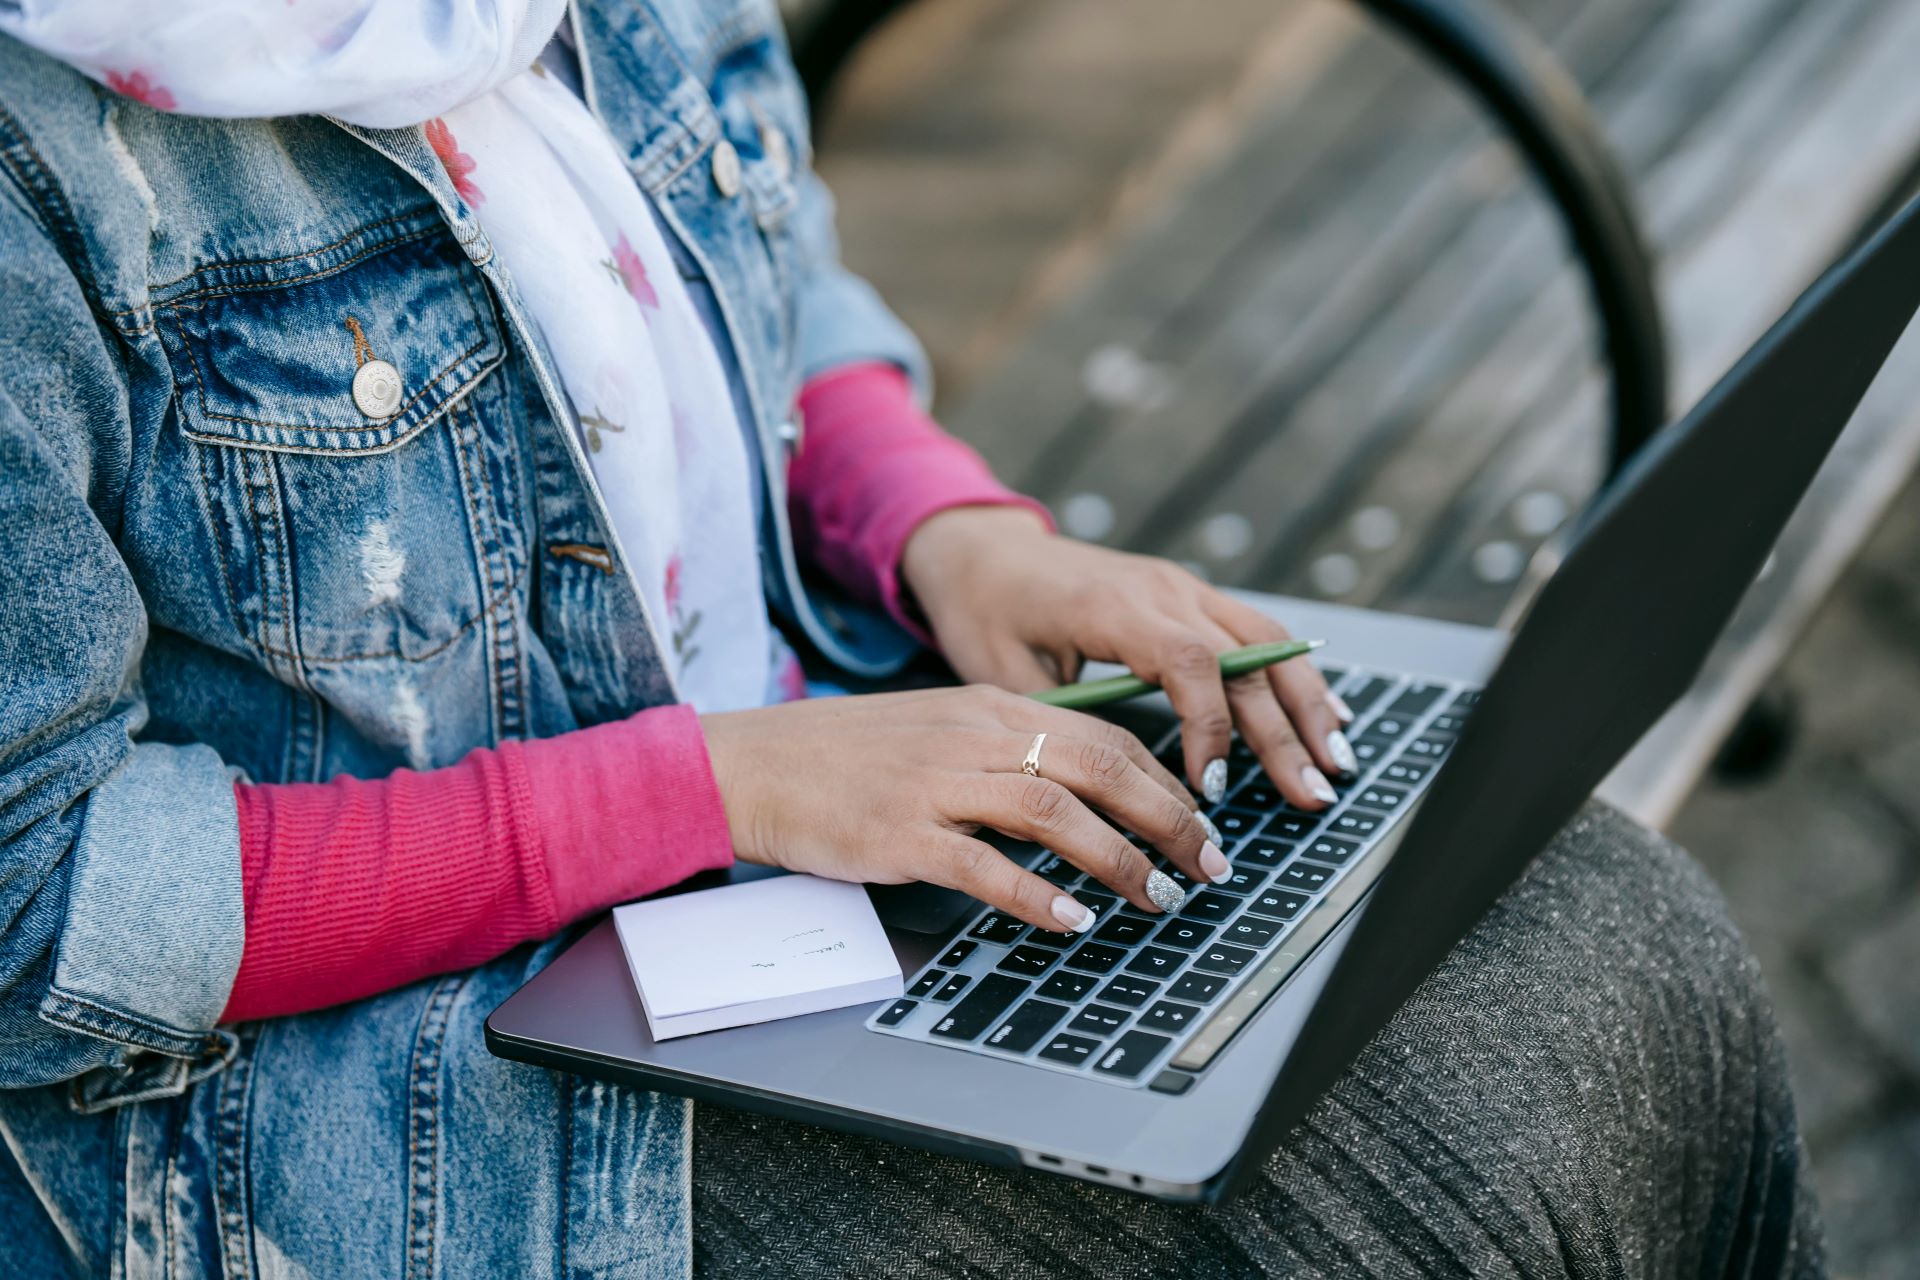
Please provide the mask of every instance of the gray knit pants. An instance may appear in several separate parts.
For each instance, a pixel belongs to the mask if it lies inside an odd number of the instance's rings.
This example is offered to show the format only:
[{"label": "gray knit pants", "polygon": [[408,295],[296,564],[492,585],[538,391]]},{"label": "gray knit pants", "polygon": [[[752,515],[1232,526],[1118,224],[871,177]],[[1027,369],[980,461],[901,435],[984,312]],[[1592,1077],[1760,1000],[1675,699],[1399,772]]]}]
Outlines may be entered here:
[{"label": "gray knit pants", "polygon": [[1821,1238],[1770,1006],[1754,961],[1709,880],[1680,850],[1612,812],[1595,806],[1574,822],[1403,1009],[1235,1202],[1219,1207],[1167,1205],[1043,1175],[1003,1170],[706,1105],[695,1108],[695,1273],[723,1277],[1219,1277],[1259,1275],[1504,1276],[1795,1276],[1823,1274]]}]

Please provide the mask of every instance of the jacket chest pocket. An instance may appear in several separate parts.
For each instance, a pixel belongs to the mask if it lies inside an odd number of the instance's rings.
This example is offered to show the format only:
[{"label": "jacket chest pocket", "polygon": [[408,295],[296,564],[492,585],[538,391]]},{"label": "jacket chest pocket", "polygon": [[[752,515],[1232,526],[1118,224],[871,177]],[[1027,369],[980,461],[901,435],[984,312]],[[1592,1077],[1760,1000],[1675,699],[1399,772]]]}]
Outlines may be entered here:
[{"label": "jacket chest pocket", "polygon": [[502,330],[486,286],[429,210],[411,218],[377,223],[322,249],[272,262],[224,264],[200,271],[157,300],[158,327],[174,371],[174,406],[219,551],[222,583],[242,641],[291,679],[317,664],[389,660],[423,661],[446,650],[516,590],[524,557],[520,468],[494,371],[505,357]]}]

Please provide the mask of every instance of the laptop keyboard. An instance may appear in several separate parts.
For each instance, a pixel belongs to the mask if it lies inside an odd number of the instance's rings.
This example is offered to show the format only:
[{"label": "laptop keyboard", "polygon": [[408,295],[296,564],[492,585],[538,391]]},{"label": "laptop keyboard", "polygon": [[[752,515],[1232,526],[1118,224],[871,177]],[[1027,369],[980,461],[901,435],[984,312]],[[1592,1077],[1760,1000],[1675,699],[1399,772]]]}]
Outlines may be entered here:
[{"label": "laptop keyboard", "polygon": [[[1361,895],[1378,871],[1367,856],[1419,794],[1450,748],[1479,694],[1466,687],[1368,671],[1324,669],[1329,682],[1356,714],[1348,733],[1360,763],[1356,778],[1334,784],[1340,800],[1321,814],[1294,809],[1283,800],[1245,744],[1236,740],[1229,758],[1234,787],[1208,813],[1221,832],[1234,877],[1224,885],[1197,884],[1137,838],[1135,842],[1190,895],[1173,915],[1144,914],[1065,860],[1042,850],[1030,867],[1095,910],[1099,921],[1087,935],[1043,931],[991,909],[978,913],[935,960],[913,976],[904,995],[869,1018],[871,1030],[1131,1086],[1180,1093]],[[1155,752],[1178,777],[1185,772],[1175,729]]]}]

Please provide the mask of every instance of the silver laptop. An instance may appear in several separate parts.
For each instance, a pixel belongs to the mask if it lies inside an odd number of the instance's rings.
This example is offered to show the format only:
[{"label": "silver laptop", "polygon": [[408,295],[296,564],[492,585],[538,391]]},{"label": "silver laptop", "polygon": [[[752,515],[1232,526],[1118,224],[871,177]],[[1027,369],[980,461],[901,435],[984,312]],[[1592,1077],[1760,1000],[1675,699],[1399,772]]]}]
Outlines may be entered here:
[{"label": "silver laptop", "polygon": [[[1920,203],[1824,276],[1687,417],[1659,436],[1585,515],[1566,558],[1511,639],[1495,631],[1272,597],[1247,597],[1300,633],[1327,638],[1328,678],[1358,715],[1351,733],[1361,766],[1324,814],[1287,806],[1243,746],[1234,748],[1235,788],[1212,811],[1236,875],[1224,886],[1186,883],[1188,902],[1176,915],[1144,915],[1042,848],[1001,846],[1102,913],[1091,936],[1039,932],[960,895],[924,886],[872,891],[909,984],[900,1000],[653,1043],[611,923],[604,920],[492,1014],[488,1046],[507,1058],[796,1118],[940,1151],[1094,1181],[1172,1200],[1231,1196],[1692,679],[1920,298]],[[1180,772],[1170,713],[1163,702],[1118,713]]]}]

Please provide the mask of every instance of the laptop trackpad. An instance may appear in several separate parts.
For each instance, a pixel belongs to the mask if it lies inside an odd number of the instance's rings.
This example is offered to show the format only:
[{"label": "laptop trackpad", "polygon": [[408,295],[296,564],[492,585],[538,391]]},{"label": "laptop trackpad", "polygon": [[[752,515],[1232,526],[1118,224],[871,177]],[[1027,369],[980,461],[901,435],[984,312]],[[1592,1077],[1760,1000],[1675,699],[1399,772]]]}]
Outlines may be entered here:
[{"label": "laptop trackpad", "polygon": [[[927,934],[939,934],[952,928],[981,904],[971,895],[923,882],[897,885],[869,885],[869,894],[883,923],[889,927]],[[1020,865],[1031,866],[1042,851],[1036,845],[1004,838],[990,832],[981,832],[981,838],[1000,849]]]}]

